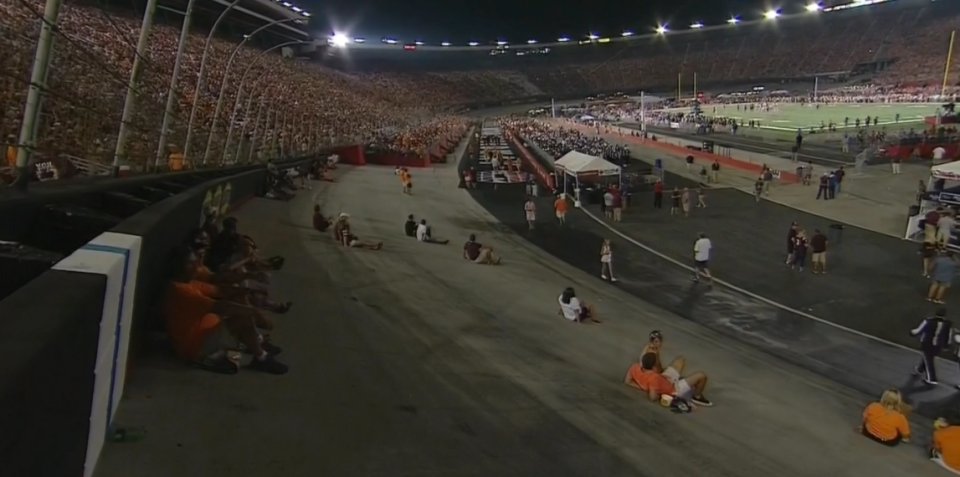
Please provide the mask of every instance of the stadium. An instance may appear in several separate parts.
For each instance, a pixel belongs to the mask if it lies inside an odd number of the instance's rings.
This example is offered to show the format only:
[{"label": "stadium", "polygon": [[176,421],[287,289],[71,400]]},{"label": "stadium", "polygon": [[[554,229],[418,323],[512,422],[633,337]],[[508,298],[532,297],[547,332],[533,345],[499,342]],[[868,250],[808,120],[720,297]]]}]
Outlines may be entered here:
[{"label": "stadium", "polygon": [[938,0],[841,0],[753,7],[710,22],[692,18],[563,36],[429,38],[330,26],[326,11],[281,0],[0,0],[0,140],[6,155],[0,172],[0,353],[8,364],[0,375],[0,464],[14,476],[204,476],[216,473],[355,476],[673,476],[934,476],[960,472],[960,374],[952,304],[960,247],[960,146],[954,102],[960,90],[960,65],[955,59],[960,3]]}]

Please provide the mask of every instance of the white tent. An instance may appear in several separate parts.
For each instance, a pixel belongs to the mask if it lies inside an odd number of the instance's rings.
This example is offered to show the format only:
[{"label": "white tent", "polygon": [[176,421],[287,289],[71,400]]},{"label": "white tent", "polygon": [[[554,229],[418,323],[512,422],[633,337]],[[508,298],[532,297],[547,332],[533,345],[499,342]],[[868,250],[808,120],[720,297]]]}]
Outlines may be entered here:
[{"label": "white tent", "polygon": [[933,179],[942,179],[954,181],[960,181],[960,161],[956,161],[933,166],[931,169],[931,175]]},{"label": "white tent", "polygon": [[[557,170],[573,177],[577,185],[577,191],[579,192],[580,186],[579,179],[580,175],[619,176],[622,185],[622,180],[621,167],[602,158],[585,154],[577,151],[571,151],[566,154],[556,161],[554,165]],[[563,180],[565,195],[567,181]]]}]

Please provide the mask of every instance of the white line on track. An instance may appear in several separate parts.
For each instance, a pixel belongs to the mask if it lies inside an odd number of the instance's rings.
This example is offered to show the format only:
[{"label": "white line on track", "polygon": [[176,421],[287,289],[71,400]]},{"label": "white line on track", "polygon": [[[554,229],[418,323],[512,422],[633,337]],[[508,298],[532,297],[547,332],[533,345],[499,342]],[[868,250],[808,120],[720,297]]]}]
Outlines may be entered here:
[{"label": "white line on track", "polygon": [[[764,297],[715,277],[711,280],[715,283],[769,305],[810,320],[886,345],[910,352],[917,355],[922,354],[915,349],[874,336],[815,316]],[[672,258],[626,235],[605,222],[581,206],[580,210],[593,220],[621,238],[646,251],[693,273],[693,267]],[[943,358],[938,357],[937,359],[947,365],[952,365],[953,363]],[[952,388],[950,385],[939,384],[940,387]]]}]

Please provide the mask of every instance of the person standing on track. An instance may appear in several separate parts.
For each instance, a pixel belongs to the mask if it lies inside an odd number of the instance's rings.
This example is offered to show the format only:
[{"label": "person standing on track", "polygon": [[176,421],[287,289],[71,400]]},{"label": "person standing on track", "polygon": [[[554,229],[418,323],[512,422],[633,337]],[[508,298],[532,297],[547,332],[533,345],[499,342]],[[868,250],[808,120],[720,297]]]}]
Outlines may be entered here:
[{"label": "person standing on track", "polygon": [[534,230],[535,223],[536,219],[536,206],[534,202],[532,197],[528,197],[524,205],[525,215],[529,230]]},{"label": "person standing on track", "polygon": [[612,251],[609,239],[604,239],[602,244],[600,253],[601,269],[601,278],[613,282],[617,281],[612,272]]},{"label": "person standing on track", "polygon": [[687,188],[683,188],[681,196],[681,203],[683,214],[685,218],[689,216],[691,205],[691,191]]},{"label": "person standing on track", "polygon": [[950,337],[953,325],[949,320],[945,319],[946,309],[941,307],[937,309],[934,316],[926,318],[915,328],[910,331],[911,335],[919,338],[922,357],[920,364],[915,369],[914,375],[923,375],[925,384],[937,385],[937,376],[935,364],[935,357],[950,344]]},{"label": "person standing on track", "polygon": [[554,205],[558,225],[563,226],[565,223],[565,218],[567,211],[567,204],[563,195],[558,195]]},{"label": "person standing on track", "polygon": [[658,209],[662,208],[663,199],[664,185],[662,179],[658,179],[654,186],[654,199],[653,204],[654,208]]},{"label": "person standing on track", "polygon": [[399,175],[400,177],[403,189],[403,193],[408,195],[412,195],[412,180],[411,176],[409,172],[406,168],[402,168]]},{"label": "person standing on track", "polygon": [[791,225],[788,231],[787,244],[787,254],[785,264],[788,266],[792,266],[794,259],[795,247],[796,243],[795,241],[799,228],[798,224],[794,220]]},{"label": "person standing on track", "polygon": [[680,209],[682,196],[681,191],[676,186],[671,193],[671,202],[670,215],[674,215],[678,214]]},{"label": "person standing on track", "polygon": [[695,283],[699,283],[701,275],[705,276],[708,280],[708,284],[712,285],[712,276],[709,269],[709,262],[712,250],[712,244],[706,234],[701,232],[698,237],[694,245],[694,260],[695,264],[693,277],[690,279]]}]

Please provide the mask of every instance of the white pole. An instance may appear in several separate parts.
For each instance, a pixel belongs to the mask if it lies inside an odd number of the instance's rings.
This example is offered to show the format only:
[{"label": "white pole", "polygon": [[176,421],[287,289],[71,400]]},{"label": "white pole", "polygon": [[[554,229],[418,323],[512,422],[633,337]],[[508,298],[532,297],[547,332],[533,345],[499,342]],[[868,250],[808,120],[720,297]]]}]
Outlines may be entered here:
[{"label": "white pole", "polygon": [[814,102],[818,102],[818,89],[819,83],[819,79],[818,75],[815,79],[814,98]]},{"label": "white pole", "polygon": [[179,79],[182,61],[182,57],[189,37],[189,31],[195,0],[189,0],[182,24],[178,46],[177,55],[175,58],[172,75],[165,108],[158,144],[158,149],[154,167],[157,171],[166,155],[167,137],[172,120],[173,110],[177,96],[177,84]]},{"label": "white pole", "polygon": [[640,121],[641,123],[640,128],[641,132],[646,132],[645,111],[645,105],[644,103],[645,95],[642,90],[640,93]]},{"label": "white pole", "polygon": [[53,48],[54,32],[58,27],[58,19],[63,0],[46,0],[44,14],[32,68],[29,87],[17,143],[16,176],[14,186],[23,193],[27,191],[29,180],[29,172],[30,161],[35,143],[35,129],[38,124],[37,118],[40,113],[41,99],[42,92],[46,87],[47,72],[51,62],[51,53]]},{"label": "white pole", "polygon": [[193,95],[193,104],[188,122],[185,142],[182,153],[186,161],[194,162],[190,156],[194,124],[200,101],[206,70],[210,43],[220,23],[227,15],[241,0],[234,0],[219,16],[211,28],[205,43]]},{"label": "white pole", "polygon": [[133,119],[133,115],[136,108],[137,90],[142,70],[142,60],[148,53],[148,47],[157,0],[148,0],[141,26],[136,52],[129,79],[115,150],[112,166],[114,175],[118,175],[121,159],[126,160],[126,141],[129,134],[129,124]]},{"label": "white pole", "polygon": [[556,118],[556,109],[555,102],[554,98],[551,98],[551,112],[552,118]]}]

